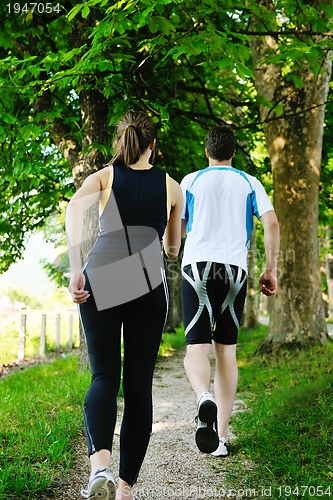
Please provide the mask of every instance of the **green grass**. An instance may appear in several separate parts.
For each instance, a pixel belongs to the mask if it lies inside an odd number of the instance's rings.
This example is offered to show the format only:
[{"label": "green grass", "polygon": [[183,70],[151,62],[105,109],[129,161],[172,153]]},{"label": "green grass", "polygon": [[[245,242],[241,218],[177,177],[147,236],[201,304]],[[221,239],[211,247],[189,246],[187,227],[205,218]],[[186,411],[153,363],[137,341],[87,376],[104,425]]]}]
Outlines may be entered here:
[{"label": "green grass", "polygon": [[271,498],[317,498],[322,495],[325,499],[333,494],[333,463],[332,459],[333,439],[332,435],[333,421],[333,380],[332,376],[333,348],[332,342],[302,351],[284,351],[278,356],[271,356],[256,354],[256,349],[260,341],[265,335],[267,327],[262,326],[256,331],[240,332],[238,348],[239,376],[238,397],[243,400],[244,408],[232,418],[232,426],[237,438],[231,449],[229,481],[239,484],[241,488],[253,488],[257,491],[271,487]]},{"label": "green grass", "polygon": [[[50,496],[53,482],[71,467],[75,449],[74,445],[83,434],[82,406],[85,394],[90,382],[90,372],[78,372],[77,354],[71,354],[66,357],[14,373],[0,381],[0,499],[47,500]],[[175,334],[164,334],[159,353],[159,357],[170,355],[176,349],[185,343],[183,329],[179,328]]]},{"label": "green grass", "polygon": [[[238,345],[239,377],[238,397],[243,401],[242,411],[233,416],[231,424],[237,439],[230,446],[230,457],[225,460],[206,457],[215,471],[226,470],[226,480],[220,487],[242,490],[242,498],[253,498],[256,491],[256,498],[313,498],[333,496],[333,463],[332,459],[333,397],[332,376],[333,344],[312,348],[305,351],[285,351],[279,356],[258,355],[254,352],[268,329],[262,325],[257,331],[240,332]],[[70,355],[65,358],[16,372],[0,381],[0,500],[20,499],[33,500],[45,500],[49,497],[55,480],[71,467],[75,448],[73,444],[83,437],[82,406],[85,393],[90,381],[90,374],[77,372],[77,355]],[[175,334],[164,334],[159,356],[172,355],[173,351],[184,344],[183,329],[179,328]],[[266,496],[261,493],[266,487]]]},{"label": "green grass", "polygon": [[90,377],[89,373],[79,373],[77,367],[77,356],[71,355],[64,359],[58,359],[54,362],[36,366],[10,375],[0,382],[0,499],[37,499],[47,498],[47,493],[58,473],[69,468],[72,464],[72,443],[82,432],[82,403]]},{"label": "green grass", "polygon": [[168,356],[172,355],[174,351],[182,347],[186,344],[186,338],[184,332],[183,326],[175,329],[175,333],[165,333],[162,335],[162,339],[159,350],[158,357]]}]

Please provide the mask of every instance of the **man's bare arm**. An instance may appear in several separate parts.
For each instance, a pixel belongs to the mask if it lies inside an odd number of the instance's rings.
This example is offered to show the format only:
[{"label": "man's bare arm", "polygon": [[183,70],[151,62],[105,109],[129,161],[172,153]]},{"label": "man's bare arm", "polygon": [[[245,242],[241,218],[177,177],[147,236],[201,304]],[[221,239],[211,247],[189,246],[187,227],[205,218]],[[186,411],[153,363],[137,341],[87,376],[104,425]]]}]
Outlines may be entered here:
[{"label": "man's bare arm", "polygon": [[264,241],[266,260],[266,265],[264,273],[261,276],[259,280],[259,285],[261,293],[268,296],[275,295],[277,288],[277,266],[280,241],[279,225],[277,217],[274,210],[270,210],[261,216],[260,220],[263,224],[264,228]]}]

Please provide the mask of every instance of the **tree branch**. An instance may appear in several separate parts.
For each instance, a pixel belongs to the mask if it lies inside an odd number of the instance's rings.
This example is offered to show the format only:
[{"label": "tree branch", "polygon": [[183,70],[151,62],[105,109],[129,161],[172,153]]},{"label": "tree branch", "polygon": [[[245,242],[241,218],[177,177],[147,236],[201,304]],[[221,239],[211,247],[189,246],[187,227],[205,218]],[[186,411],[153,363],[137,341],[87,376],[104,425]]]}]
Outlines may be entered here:
[{"label": "tree branch", "polygon": [[283,36],[291,36],[293,35],[298,37],[303,35],[304,36],[321,36],[326,37],[333,38],[333,33],[327,32],[321,32],[310,30],[292,30],[272,31],[274,30],[260,31],[237,30],[230,33],[235,35],[239,34],[251,36],[271,36],[275,38]]},{"label": "tree branch", "polygon": [[245,124],[246,125],[239,126],[229,123],[213,114],[209,114],[201,112],[194,112],[182,110],[178,108],[171,108],[176,114],[188,117],[195,122],[207,127],[207,121],[211,121],[219,125],[227,125],[236,130],[243,130],[255,128],[258,128],[258,126],[262,126],[266,123],[278,120],[285,119],[292,117],[304,115],[312,110],[327,105],[325,104],[333,103],[333,98],[332,100],[328,100],[320,104],[314,105],[310,107],[299,112],[292,113],[288,113],[278,116],[269,118],[264,120]]},{"label": "tree branch", "polygon": [[288,113],[278,116],[269,118],[262,121],[256,122],[251,123],[244,126],[236,127],[234,127],[236,130],[252,128],[255,128],[266,123],[274,121],[288,118],[303,115],[319,107],[326,106],[326,104],[332,103],[333,101],[333,100],[327,100],[325,102],[311,106],[308,108],[301,111],[292,113]]}]

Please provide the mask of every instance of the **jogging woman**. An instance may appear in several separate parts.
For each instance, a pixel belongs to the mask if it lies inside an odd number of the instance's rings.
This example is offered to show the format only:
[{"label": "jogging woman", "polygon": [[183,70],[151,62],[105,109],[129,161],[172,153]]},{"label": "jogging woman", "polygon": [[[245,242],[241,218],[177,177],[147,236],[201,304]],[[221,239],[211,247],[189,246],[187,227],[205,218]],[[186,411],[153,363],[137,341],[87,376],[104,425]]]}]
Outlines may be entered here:
[{"label": "jogging woman", "polygon": [[[70,293],[78,308],[86,340],[92,374],[91,384],[85,399],[84,410],[85,430],[91,465],[91,474],[87,490],[81,492],[83,498],[111,500],[133,500],[132,487],[135,483],[145,456],[152,428],[152,380],[155,363],[168,309],[168,293],[162,255],[162,239],[165,254],[172,259],[178,254],[181,240],[181,215],[183,200],[181,188],[176,181],[150,163],[156,140],[154,125],[146,113],[130,111],[117,124],[115,143],[116,152],[109,165],[88,177],[69,203],[66,216],[66,228],[70,261]],[[121,331],[123,335],[124,349],[123,378],[124,408],[120,436],[120,461],[118,490],[109,467],[117,410],[116,400],[120,384],[121,362]],[[81,269],[80,248],[84,211],[98,201],[100,205],[100,234]]]}]

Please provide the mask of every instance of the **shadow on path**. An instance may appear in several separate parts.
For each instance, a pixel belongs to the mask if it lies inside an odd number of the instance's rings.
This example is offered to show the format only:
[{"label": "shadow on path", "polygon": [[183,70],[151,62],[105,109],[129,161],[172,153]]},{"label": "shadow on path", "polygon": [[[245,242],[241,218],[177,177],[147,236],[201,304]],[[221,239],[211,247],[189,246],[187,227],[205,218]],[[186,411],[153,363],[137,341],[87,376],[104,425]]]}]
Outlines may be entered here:
[{"label": "shadow on path", "polygon": [[[196,405],[195,396],[191,389],[186,377],[183,366],[184,350],[180,350],[171,357],[159,360],[155,372],[153,389],[154,411],[154,419],[153,430],[147,454],[136,485],[136,497],[140,500],[163,500],[211,498],[222,497],[218,489],[224,486],[229,458],[216,458],[203,454],[197,449],[194,439],[196,426],[194,420],[196,413]],[[65,500],[76,500],[80,498],[80,490],[86,487],[89,474],[89,463],[86,453],[86,442],[82,439],[77,448],[75,464],[70,472],[70,476],[56,486],[56,496],[51,498]],[[119,426],[121,415],[121,400],[119,404],[120,412],[114,440],[113,454],[111,461],[111,469],[117,479],[119,458]]]}]

